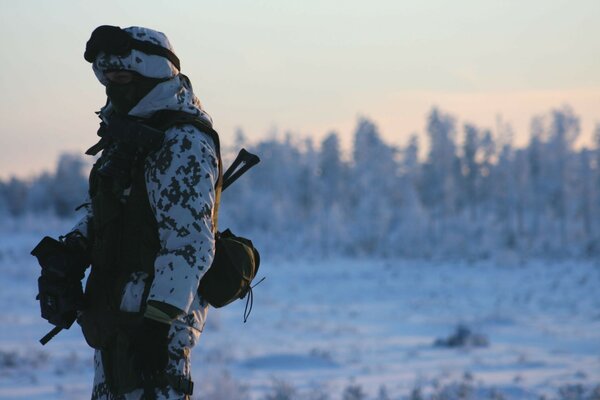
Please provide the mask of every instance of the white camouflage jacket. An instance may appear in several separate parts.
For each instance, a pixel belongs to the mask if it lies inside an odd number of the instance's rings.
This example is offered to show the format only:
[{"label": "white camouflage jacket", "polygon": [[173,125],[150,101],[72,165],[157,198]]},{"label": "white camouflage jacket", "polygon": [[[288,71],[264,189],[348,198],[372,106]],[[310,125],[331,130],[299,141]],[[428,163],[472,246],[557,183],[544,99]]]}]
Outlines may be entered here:
[{"label": "white camouflage jacket", "polygon": [[[189,317],[205,306],[197,294],[199,281],[211,265],[214,255],[214,235],[212,229],[212,222],[215,200],[215,186],[218,176],[217,154],[212,138],[191,125],[172,127],[166,131],[163,146],[146,158],[144,168],[148,198],[156,218],[161,247],[154,265],[155,273],[148,299],[165,303],[182,310],[188,322],[194,325],[203,321],[191,321]],[[176,69],[167,59],[133,50],[128,56],[121,57],[100,53],[93,65],[94,72],[102,84],[107,84],[103,72],[108,69],[129,69],[149,77],[170,79],[159,84],[130,111],[129,115],[137,117],[150,117],[154,112],[165,109],[182,111],[195,115],[212,123],[210,116],[202,110],[200,102],[194,94],[189,80]],[[125,311],[139,311],[146,274],[136,273],[125,287],[120,308]],[[148,31],[138,27],[132,29],[133,35],[143,40],[148,39],[172,49],[166,38],[155,31]],[[87,214],[74,228],[87,237],[89,220],[92,216],[90,206]],[[112,111],[110,103],[99,112],[102,119]]]}]

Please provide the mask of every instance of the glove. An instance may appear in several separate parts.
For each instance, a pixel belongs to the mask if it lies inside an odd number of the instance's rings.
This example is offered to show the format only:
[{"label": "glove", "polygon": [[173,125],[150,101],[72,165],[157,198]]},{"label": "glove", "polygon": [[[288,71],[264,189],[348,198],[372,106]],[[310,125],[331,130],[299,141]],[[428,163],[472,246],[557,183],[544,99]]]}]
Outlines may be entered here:
[{"label": "glove", "polygon": [[168,334],[170,329],[170,325],[147,318],[143,318],[134,338],[132,344],[135,364],[144,377],[152,377],[165,371],[168,361]]},{"label": "glove", "polygon": [[79,273],[78,280],[83,279],[85,269],[91,264],[91,257],[89,245],[87,240],[79,231],[75,230],[59,238],[64,245],[68,252],[71,264],[75,265],[74,269]]},{"label": "glove", "polygon": [[38,280],[38,287],[39,293],[37,298],[40,302],[41,316],[57,327],[67,329],[71,326],[76,317],[76,312],[85,308],[85,304],[81,280],[83,279],[87,265],[89,265],[89,257],[86,250],[84,238],[76,232],[72,232],[59,241],[46,236],[30,253],[36,257],[42,268],[41,275]]}]

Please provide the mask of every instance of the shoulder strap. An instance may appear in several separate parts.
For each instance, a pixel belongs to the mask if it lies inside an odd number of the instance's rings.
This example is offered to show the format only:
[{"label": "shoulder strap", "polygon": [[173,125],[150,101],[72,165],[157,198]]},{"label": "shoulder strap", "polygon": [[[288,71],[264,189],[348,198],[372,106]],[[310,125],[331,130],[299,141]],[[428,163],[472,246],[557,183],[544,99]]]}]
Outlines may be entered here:
[{"label": "shoulder strap", "polygon": [[189,124],[194,126],[211,137],[214,143],[217,156],[218,166],[218,178],[215,187],[215,202],[213,214],[213,231],[216,235],[218,227],[218,213],[223,182],[223,169],[220,148],[220,142],[218,133],[213,128],[211,123],[197,116],[181,111],[162,110],[155,113],[146,123],[151,126],[164,131],[173,126],[180,125]]}]

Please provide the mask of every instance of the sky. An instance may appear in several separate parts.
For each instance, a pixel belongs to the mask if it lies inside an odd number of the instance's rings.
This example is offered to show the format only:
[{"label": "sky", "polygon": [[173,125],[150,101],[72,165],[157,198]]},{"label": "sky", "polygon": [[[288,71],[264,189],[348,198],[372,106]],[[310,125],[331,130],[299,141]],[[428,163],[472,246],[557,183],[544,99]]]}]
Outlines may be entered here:
[{"label": "sky", "polygon": [[0,1],[0,36],[2,40],[0,94],[0,180],[12,175],[29,176],[54,167],[60,152],[82,152],[96,141],[97,119],[94,113],[105,102],[105,93],[82,54],[92,30],[99,25],[146,26],[166,33],[182,62],[182,72],[189,76],[205,108],[212,117],[225,145],[233,143],[236,129],[241,128],[251,142],[290,131],[297,138],[312,137],[317,144],[328,132],[337,131],[348,149],[358,116],[374,119],[386,141],[403,147],[412,133],[424,135],[427,112],[435,105],[459,118],[457,123],[471,122],[494,130],[499,116],[513,127],[516,146],[528,143],[530,118],[569,103],[582,120],[582,130],[578,146],[590,145],[594,126],[600,118],[600,0],[506,0],[334,1],[330,0],[180,1],[115,1],[89,2],[60,0]]}]

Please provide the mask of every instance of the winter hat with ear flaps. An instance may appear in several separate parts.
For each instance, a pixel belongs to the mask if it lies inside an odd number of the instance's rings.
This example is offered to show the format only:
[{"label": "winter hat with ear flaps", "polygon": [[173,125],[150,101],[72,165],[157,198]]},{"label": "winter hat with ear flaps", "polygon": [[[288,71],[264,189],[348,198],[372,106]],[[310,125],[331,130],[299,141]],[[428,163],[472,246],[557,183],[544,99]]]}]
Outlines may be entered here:
[{"label": "winter hat with ear flaps", "polygon": [[114,26],[103,25],[95,29],[86,45],[84,58],[92,64],[94,72],[99,81],[105,86],[108,82],[103,73],[110,70],[126,70],[135,72],[146,78],[169,79],[179,74],[180,68],[179,60],[175,54],[172,46],[164,33],[147,28],[139,27],[129,27],[124,29]]}]

